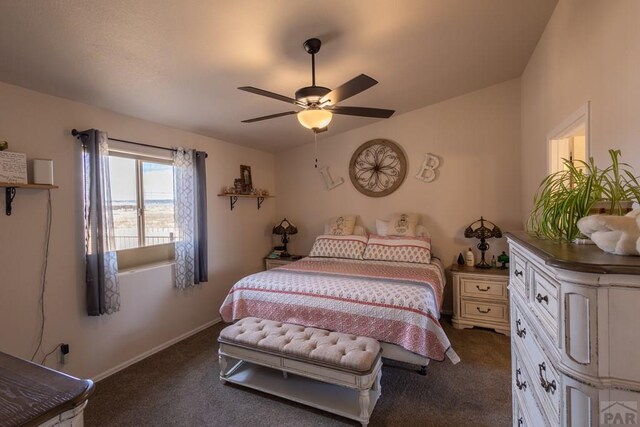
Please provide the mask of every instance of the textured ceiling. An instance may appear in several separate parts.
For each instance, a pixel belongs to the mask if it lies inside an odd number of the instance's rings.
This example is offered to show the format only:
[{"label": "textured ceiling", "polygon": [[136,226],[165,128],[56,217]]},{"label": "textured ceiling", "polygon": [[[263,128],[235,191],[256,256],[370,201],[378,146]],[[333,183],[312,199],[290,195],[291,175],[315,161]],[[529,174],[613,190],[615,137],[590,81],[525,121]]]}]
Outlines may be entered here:
[{"label": "textured ceiling", "polygon": [[[341,104],[395,109],[399,114],[519,76],[523,70],[558,0],[256,0],[211,1],[201,0],[162,1],[152,0],[53,0],[0,0],[0,80],[13,84],[236,143],[273,152],[312,141],[312,133],[299,125],[294,115],[251,124],[239,123],[244,119],[291,110],[288,104],[236,90],[238,86],[255,86],[292,97],[296,89],[310,84],[310,57],[301,46],[305,39],[318,36],[324,44],[316,58],[317,84],[333,88],[363,72],[381,83]],[[372,123],[374,119],[336,116],[324,137]],[[115,129],[108,131],[122,138]]]}]

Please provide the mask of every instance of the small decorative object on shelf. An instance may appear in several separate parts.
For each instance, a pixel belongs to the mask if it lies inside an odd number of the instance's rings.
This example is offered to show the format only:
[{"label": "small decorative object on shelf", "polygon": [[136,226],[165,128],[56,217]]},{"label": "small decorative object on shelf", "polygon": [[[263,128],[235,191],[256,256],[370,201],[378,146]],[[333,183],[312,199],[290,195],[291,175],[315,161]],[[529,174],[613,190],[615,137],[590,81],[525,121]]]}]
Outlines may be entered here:
[{"label": "small decorative object on shelf", "polygon": [[27,184],[27,157],[25,153],[21,153],[5,151],[0,151],[0,182],[12,183]]},{"label": "small decorative object on shelf", "polygon": [[287,245],[289,241],[288,236],[291,235],[298,234],[298,229],[285,218],[278,225],[274,226],[273,230],[273,234],[282,235],[282,241],[284,249],[280,256],[282,258],[286,258],[291,256],[287,250]]},{"label": "small decorative object on shelf", "polygon": [[253,186],[252,183],[251,171],[251,167],[247,165],[240,165],[240,171],[243,188],[242,186],[242,194],[251,194]]},{"label": "small decorative object on shelf", "polygon": [[465,265],[465,259],[462,254],[463,253],[460,253],[457,259],[457,263],[460,267],[461,266]]},{"label": "small decorative object on shelf", "polygon": [[[490,247],[486,240],[489,238],[498,238],[502,237],[502,233],[499,227],[490,221],[486,220],[481,216],[479,220],[475,221],[465,229],[464,236],[467,238],[476,238],[480,240],[480,243],[476,246],[481,252],[481,261],[475,266],[478,268],[482,268],[486,269],[491,268],[490,264],[485,261],[485,253]],[[479,225],[475,229],[474,226],[479,223]],[[485,226],[485,221],[490,227]]]},{"label": "small decorative object on shelf", "polygon": [[497,264],[497,263],[495,255],[492,256],[491,264],[491,268],[496,268]]},{"label": "small decorative object on shelf", "polygon": [[509,266],[505,265],[509,263],[509,256],[504,252],[506,251],[502,251],[502,253],[498,256],[497,261],[501,263],[501,265],[497,268],[500,269],[508,269],[508,267]]}]

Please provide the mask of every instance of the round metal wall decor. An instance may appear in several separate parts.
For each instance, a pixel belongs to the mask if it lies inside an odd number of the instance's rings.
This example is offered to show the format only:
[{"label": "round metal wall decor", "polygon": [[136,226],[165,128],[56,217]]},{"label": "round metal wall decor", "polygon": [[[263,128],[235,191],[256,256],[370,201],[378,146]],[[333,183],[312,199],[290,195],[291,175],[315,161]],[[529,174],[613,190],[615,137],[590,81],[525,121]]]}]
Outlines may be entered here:
[{"label": "round metal wall decor", "polygon": [[376,139],[363,143],[353,154],[349,166],[350,179],[357,190],[370,197],[382,197],[393,193],[402,183],[406,175],[406,158],[400,146],[390,140]]}]

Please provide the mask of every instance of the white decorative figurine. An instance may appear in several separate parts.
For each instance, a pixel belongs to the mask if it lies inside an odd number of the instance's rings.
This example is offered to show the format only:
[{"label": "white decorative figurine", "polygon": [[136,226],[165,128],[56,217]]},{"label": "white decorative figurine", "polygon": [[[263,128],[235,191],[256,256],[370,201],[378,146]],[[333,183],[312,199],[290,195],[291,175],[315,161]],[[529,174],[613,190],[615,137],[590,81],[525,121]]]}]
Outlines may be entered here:
[{"label": "white decorative figurine", "polygon": [[602,250],[611,254],[624,255],[640,255],[640,209],[635,209],[624,216],[606,215],[593,215],[581,218],[578,222],[577,225],[581,232],[587,236]]}]

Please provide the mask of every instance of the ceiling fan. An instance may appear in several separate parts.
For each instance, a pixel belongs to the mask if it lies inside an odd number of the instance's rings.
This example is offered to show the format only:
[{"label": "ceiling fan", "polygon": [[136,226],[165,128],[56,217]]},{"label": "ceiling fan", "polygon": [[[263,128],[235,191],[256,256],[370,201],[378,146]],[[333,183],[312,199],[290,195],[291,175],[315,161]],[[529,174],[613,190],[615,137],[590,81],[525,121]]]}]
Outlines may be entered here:
[{"label": "ceiling fan", "polygon": [[328,88],[316,85],[315,72],[315,54],[319,52],[321,45],[321,41],[315,37],[305,41],[303,45],[305,49],[312,57],[312,85],[298,89],[295,93],[295,99],[286,96],[249,86],[238,87],[238,89],[293,104],[303,109],[298,111],[290,111],[244,120],[243,123],[250,123],[289,115],[296,114],[299,122],[305,127],[312,130],[316,133],[326,131],[333,114],[380,118],[389,118],[396,111],[376,108],[342,106],[336,106],[339,102],[358,94],[377,84],[376,80],[363,73],[332,90]]}]

